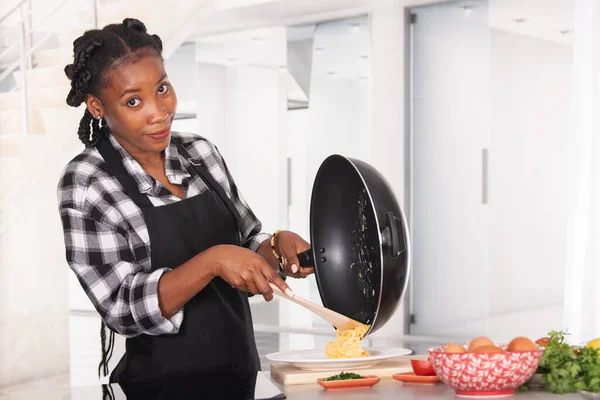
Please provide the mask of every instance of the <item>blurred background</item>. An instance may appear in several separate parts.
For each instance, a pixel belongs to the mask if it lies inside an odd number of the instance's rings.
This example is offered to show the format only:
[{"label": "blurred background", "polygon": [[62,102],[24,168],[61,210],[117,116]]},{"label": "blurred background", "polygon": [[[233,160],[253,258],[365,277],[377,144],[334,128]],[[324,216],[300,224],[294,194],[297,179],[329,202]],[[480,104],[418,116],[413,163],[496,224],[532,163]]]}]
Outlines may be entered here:
[{"label": "blurred background", "polygon": [[[0,251],[0,387],[66,373],[72,386],[97,383],[100,319],[66,263],[55,188],[63,166],[83,148],[75,133],[84,108],[72,109],[64,102],[70,86],[62,70],[72,57],[72,41],[85,30],[135,16],[162,37],[167,72],[180,100],[174,130],[197,133],[217,144],[244,196],[268,232],[288,228],[310,240],[309,212],[312,184],[320,162],[333,153],[368,161],[388,179],[410,222],[413,261],[410,288],[390,323],[366,340],[366,345],[412,345],[457,341],[485,334],[500,342],[522,335],[536,339],[551,330],[569,329],[574,343],[600,336],[598,285],[600,148],[598,143],[599,79],[599,2],[592,0],[479,0],[435,2],[427,0],[275,0],[155,1],[151,4],[137,0],[13,0],[0,5]],[[335,334],[326,322],[294,304],[277,299],[269,304],[256,296],[251,299],[257,341],[265,370],[265,353],[323,347]],[[321,303],[314,276],[303,280],[287,280],[297,294]],[[118,361],[125,343],[119,337],[111,365]]]}]

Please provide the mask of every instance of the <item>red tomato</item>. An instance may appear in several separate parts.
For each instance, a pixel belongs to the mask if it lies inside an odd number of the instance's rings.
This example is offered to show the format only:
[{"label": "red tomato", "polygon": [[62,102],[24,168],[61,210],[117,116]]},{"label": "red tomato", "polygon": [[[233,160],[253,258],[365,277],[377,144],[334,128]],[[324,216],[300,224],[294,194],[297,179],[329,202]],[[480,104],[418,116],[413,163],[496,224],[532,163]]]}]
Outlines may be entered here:
[{"label": "red tomato", "polygon": [[548,337],[542,337],[535,341],[536,344],[545,347],[547,347],[549,343],[550,338]]},{"label": "red tomato", "polygon": [[415,374],[415,375],[426,376],[435,376],[436,374],[434,370],[430,361],[431,360],[411,360],[411,365]]}]

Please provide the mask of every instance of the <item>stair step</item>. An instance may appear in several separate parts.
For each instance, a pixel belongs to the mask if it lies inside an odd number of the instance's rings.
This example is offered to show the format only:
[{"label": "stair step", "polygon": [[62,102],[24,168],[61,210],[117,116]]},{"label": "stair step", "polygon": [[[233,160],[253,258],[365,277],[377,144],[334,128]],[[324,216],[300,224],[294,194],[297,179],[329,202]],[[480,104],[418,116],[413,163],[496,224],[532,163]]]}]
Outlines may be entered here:
[{"label": "stair step", "polygon": [[71,25],[68,25],[69,29],[62,30],[56,32],[56,36],[58,43],[58,47],[66,46],[72,48],[74,40],[83,34],[84,30],[80,29],[73,29]]},{"label": "stair step", "polygon": [[[20,110],[6,110],[4,111],[0,111],[0,135],[12,135],[16,133],[18,134],[22,132],[22,122]],[[42,120],[41,113],[39,110],[33,109],[29,109],[29,127],[28,132],[31,134],[39,134],[44,133],[46,129]]]},{"label": "stair step", "polygon": [[[66,98],[70,90],[70,85],[34,90],[30,89],[28,92],[28,108],[32,109],[45,108],[66,108],[70,107],[66,103]],[[0,93],[0,111],[13,110],[21,110],[21,91],[14,91],[12,92],[4,92]]]},{"label": "stair step", "polygon": [[[36,152],[42,152],[46,153],[54,148],[62,148],[65,146],[72,148],[76,151],[80,144],[77,134],[78,125],[84,110],[84,106],[78,108],[60,109],[45,109],[35,110],[39,122],[44,126],[45,130],[43,133],[23,135],[19,130],[0,134],[0,160],[7,157],[10,158],[20,157],[26,153],[37,154]],[[5,112],[0,112],[0,119],[6,117]],[[4,129],[4,124],[0,124],[0,128]],[[0,179],[0,182],[7,182]]]},{"label": "stair step", "polygon": [[[123,19],[135,15],[135,18],[145,21],[149,15],[153,15],[147,10],[156,6],[148,7],[148,3],[142,3],[130,4],[136,2],[133,0],[119,0],[117,1],[101,1],[98,11],[98,27],[100,28],[112,23],[121,23]],[[84,6],[69,22],[68,29],[63,30],[56,33],[59,44],[59,46],[69,46],[72,50],[73,41],[87,30],[94,29],[93,13]]]},{"label": "stair step", "polygon": [[[32,135],[25,135],[17,133],[16,134],[6,135],[0,135],[0,157],[7,158],[13,158],[22,156],[28,152],[32,154],[36,152],[43,151],[52,146],[52,137],[44,134]],[[13,172],[12,175],[19,175]],[[4,174],[2,177],[5,178]]]},{"label": "stair step", "polygon": [[38,67],[47,67],[56,66],[63,67],[69,63],[73,62],[73,49],[72,45],[66,45],[51,49],[39,51],[35,52],[35,59]]},{"label": "stair step", "polygon": [[38,109],[42,123],[46,128],[46,134],[51,136],[53,135],[64,136],[68,137],[70,134],[77,139],[77,132],[80,122],[85,110],[85,104],[83,104],[76,108],[70,107],[58,109]]},{"label": "stair step", "polygon": [[[18,157],[22,155],[21,146],[21,138],[16,135],[0,135],[0,157],[8,157],[13,158]],[[10,172],[4,167],[5,161],[0,158],[2,160],[0,171],[0,181],[5,185],[10,182],[10,179],[14,178],[14,169],[14,165]]]},{"label": "stair step", "polygon": [[[36,88],[36,89],[70,85],[70,82],[64,72],[64,66],[54,66],[52,67],[43,67],[27,70],[27,84],[29,88]],[[13,73],[16,83],[17,81],[17,88],[21,89],[21,71],[16,71]]]}]

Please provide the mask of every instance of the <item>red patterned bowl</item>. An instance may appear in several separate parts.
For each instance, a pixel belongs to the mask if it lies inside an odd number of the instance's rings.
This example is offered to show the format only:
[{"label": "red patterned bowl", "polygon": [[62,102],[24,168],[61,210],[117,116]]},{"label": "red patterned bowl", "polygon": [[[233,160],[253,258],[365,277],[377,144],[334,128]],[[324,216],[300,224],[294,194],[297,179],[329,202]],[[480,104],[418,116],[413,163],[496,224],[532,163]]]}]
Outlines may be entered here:
[{"label": "red patterned bowl", "polygon": [[[440,379],[455,389],[457,395],[462,397],[481,396],[509,396],[514,394],[516,388],[528,381],[534,374],[540,362],[543,353],[543,349],[521,352],[489,353],[469,353],[453,354],[444,352],[444,347],[429,349],[430,358],[435,372]],[[507,346],[498,346],[505,349]]]}]

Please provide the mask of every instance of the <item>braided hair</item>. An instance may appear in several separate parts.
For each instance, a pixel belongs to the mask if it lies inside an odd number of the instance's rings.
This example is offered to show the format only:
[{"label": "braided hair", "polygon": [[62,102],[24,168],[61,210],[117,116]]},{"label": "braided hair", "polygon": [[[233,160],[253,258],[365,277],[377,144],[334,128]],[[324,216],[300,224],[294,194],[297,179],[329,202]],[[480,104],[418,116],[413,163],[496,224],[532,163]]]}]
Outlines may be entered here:
[{"label": "braided hair", "polygon": [[[146,26],[140,21],[132,18],[125,18],[121,24],[110,24],[101,29],[88,30],[73,42],[73,63],[66,66],[64,72],[71,82],[71,88],[66,99],[68,106],[79,107],[86,99],[87,95],[98,96],[99,90],[109,85],[109,70],[137,60],[144,56],[153,54],[162,57],[162,42],[159,36],[147,34]],[[94,146],[105,136],[106,121],[100,120],[99,116],[94,116],[86,109],[79,125],[78,134],[79,138],[86,147]]]}]

